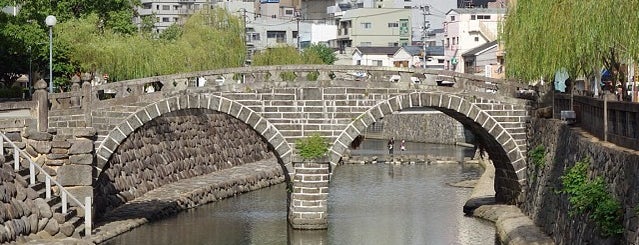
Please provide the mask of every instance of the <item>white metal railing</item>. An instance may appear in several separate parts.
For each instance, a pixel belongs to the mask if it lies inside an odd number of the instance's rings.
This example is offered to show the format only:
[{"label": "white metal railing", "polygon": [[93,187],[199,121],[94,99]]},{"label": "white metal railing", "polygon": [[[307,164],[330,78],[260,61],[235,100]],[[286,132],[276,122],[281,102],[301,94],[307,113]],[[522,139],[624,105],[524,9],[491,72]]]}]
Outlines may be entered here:
[{"label": "white metal railing", "polygon": [[0,155],[4,155],[4,142],[8,143],[14,150],[14,169],[17,173],[20,167],[20,155],[29,162],[29,184],[33,186],[36,182],[36,174],[35,176],[36,169],[45,175],[45,187],[46,199],[51,199],[51,183],[55,184],[59,189],[62,202],[62,213],[67,215],[68,203],[68,198],[81,208],[84,210],[85,230],[85,236],[90,238],[92,227],[92,208],[91,210],[92,202],[91,197],[85,197],[84,203],[81,202],[64,188],[64,187],[49,175],[37,164],[33,162],[28,154],[18,148],[4,133],[0,132]]}]

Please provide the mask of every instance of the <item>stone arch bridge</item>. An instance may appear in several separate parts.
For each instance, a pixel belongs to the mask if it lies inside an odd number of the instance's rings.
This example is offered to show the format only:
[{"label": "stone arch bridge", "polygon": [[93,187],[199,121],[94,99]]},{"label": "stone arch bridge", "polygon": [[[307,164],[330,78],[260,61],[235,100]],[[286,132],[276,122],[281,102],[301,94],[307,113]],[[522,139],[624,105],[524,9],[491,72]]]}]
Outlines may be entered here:
[{"label": "stone arch bridge", "polygon": [[[289,66],[246,67],[153,77],[92,86],[88,86],[88,79],[84,78],[84,87],[79,79],[73,80],[75,91],[48,95],[51,105],[46,126],[53,128],[93,127],[97,132],[94,151],[95,157],[93,169],[94,185],[113,162],[122,160],[120,146],[142,128],[156,125],[154,132],[163,131],[156,121],[172,113],[178,116],[218,115],[205,118],[224,117],[237,121],[253,130],[267,144],[282,166],[292,191],[289,203],[289,221],[295,229],[326,229],[328,186],[332,169],[338,166],[341,157],[353,140],[371,124],[388,115],[408,108],[431,107],[454,118],[470,129],[487,149],[496,169],[495,188],[497,200],[514,203],[521,194],[521,184],[525,181],[526,151],[526,127],[528,116],[526,101],[515,97],[517,83],[446,71],[383,67],[307,65]],[[299,160],[294,147],[296,140],[318,132],[331,143],[327,158],[312,162]],[[437,82],[443,80],[454,82],[453,87],[437,86]],[[212,149],[223,143],[211,142]],[[170,144],[163,144],[168,149],[154,149],[169,151]],[[169,122],[169,126],[185,122]],[[421,78],[418,83],[412,77]]]}]

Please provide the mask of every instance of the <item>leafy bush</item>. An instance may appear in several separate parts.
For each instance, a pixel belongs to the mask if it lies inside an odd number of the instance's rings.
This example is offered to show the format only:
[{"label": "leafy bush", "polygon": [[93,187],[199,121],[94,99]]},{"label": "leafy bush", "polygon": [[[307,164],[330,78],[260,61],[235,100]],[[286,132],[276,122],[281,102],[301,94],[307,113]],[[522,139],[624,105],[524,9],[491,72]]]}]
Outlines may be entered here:
[{"label": "leafy bush", "polygon": [[587,176],[587,169],[590,159],[584,158],[567,171],[561,178],[563,186],[562,192],[568,194],[570,205],[575,210],[570,210],[570,215],[589,213],[588,217],[597,224],[604,236],[609,236],[619,234],[623,232],[623,226],[621,225],[622,215],[621,217],[622,210],[621,205],[607,190],[607,186],[604,180],[601,176],[596,177],[590,181]]},{"label": "leafy bush", "polygon": [[22,98],[23,94],[23,90],[22,88],[17,86],[12,86],[14,87],[0,87],[0,98]]},{"label": "leafy bush", "polygon": [[280,78],[284,81],[294,81],[296,78],[297,77],[295,73],[291,72],[283,72],[280,74]]},{"label": "leafy bush", "polygon": [[310,81],[317,81],[317,80],[319,77],[319,72],[315,71],[308,73],[307,76],[307,80]]},{"label": "leafy bush", "polygon": [[313,134],[313,135],[300,139],[296,143],[296,148],[299,152],[299,154],[303,159],[307,160],[312,159],[316,159],[325,155],[328,150],[328,143],[318,134]]},{"label": "leafy bush", "polygon": [[539,167],[543,167],[545,164],[545,158],[546,154],[545,152],[545,148],[543,145],[539,145],[533,149],[529,152],[529,154],[532,159],[535,166]]}]

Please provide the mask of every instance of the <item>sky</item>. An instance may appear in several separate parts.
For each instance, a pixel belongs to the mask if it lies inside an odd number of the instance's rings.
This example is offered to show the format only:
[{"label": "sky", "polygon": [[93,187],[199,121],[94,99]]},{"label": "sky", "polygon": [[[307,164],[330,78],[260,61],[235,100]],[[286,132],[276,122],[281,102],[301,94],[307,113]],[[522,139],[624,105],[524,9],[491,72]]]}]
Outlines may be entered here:
[{"label": "sky", "polygon": [[431,28],[429,29],[434,29],[443,28],[443,24],[444,18],[446,13],[451,9],[457,8],[457,0],[419,0],[425,2],[431,6],[430,10],[431,16],[430,15]]}]

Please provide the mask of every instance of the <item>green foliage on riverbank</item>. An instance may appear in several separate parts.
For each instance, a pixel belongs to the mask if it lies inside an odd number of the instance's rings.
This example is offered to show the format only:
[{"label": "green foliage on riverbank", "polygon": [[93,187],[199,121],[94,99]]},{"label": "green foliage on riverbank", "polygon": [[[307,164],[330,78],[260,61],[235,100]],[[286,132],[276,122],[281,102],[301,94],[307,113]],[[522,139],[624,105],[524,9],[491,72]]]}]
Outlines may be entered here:
[{"label": "green foliage on riverbank", "polygon": [[563,186],[562,193],[568,194],[569,201],[571,206],[570,215],[587,214],[589,219],[595,222],[604,236],[612,236],[623,232],[623,226],[621,225],[622,217],[622,211],[621,204],[607,190],[607,185],[602,177],[598,176],[593,179],[588,179],[587,170],[590,160],[589,158],[584,158],[567,171],[561,178]]},{"label": "green foliage on riverbank", "polygon": [[545,148],[544,146],[540,144],[530,151],[529,154],[535,166],[539,168],[545,166],[545,156],[546,158]]},{"label": "green foliage on riverbank", "polygon": [[310,136],[300,139],[296,142],[295,147],[298,151],[301,157],[306,160],[310,160],[319,158],[325,155],[328,150],[328,144],[323,137],[316,133]]},{"label": "green foliage on riverbank", "polygon": [[153,76],[240,66],[243,65],[245,52],[243,37],[243,26],[239,18],[233,16],[222,9],[213,9],[206,13],[201,12],[193,15],[181,26],[174,26],[168,29],[171,35],[163,35],[158,38],[143,34],[125,35],[108,29],[100,30],[95,28],[99,20],[95,15],[80,19],[73,19],[60,24],[58,34],[60,40],[71,44],[69,55],[71,61],[79,65],[82,71],[93,71],[98,70],[103,73],[108,73],[112,81],[116,81]]}]

